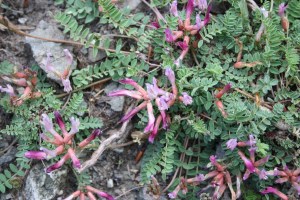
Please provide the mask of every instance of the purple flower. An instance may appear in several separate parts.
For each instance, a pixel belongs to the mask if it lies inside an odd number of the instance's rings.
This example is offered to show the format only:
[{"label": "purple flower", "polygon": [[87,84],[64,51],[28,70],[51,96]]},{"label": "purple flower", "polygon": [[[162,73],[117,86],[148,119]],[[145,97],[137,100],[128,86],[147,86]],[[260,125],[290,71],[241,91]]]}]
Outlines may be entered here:
[{"label": "purple flower", "polygon": [[16,93],[15,95],[13,87],[9,84],[7,84],[7,88],[4,88],[0,86],[0,92],[4,92],[8,94],[12,97],[16,96]]},{"label": "purple flower", "polygon": [[45,152],[41,151],[29,151],[27,152],[23,155],[27,158],[31,159],[42,160],[47,158],[47,154]]},{"label": "purple flower", "polygon": [[69,77],[65,78],[67,79],[62,78],[61,80],[64,87],[64,91],[68,93],[71,91],[72,91],[71,83],[70,82]]},{"label": "purple flower", "polygon": [[195,177],[195,181],[200,182],[204,180],[205,180],[205,176],[202,174],[200,174]]},{"label": "purple flower", "polygon": [[194,0],[188,0],[187,6],[186,9],[186,19],[190,19],[192,13],[194,8]]},{"label": "purple flower", "polygon": [[168,193],[169,198],[171,199],[175,199],[177,197],[177,193],[175,193],[174,191],[170,193]]},{"label": "purple flower", "polygon": [[158,109],[161,110],[168,110],[169,108],[168,103],[167,105],[167,100],[165,96],[161,96],[160,98],[159,96],[159,104]]},{"label": "purple flower", "polygon": [[68,151],[69,156],[70,156],[73,163],[73,167],[79,169],[81,166],[80,161],[75,154],[74,150],[71,148],[69,148]]},{"label": "purple flower", "polygon": [[175,74],[173,70],[169,67],[168,66],[165,70],[165,74],[168,78],[172,85],[176,84],[175,83]]},{"label": "purple flower", "polygon": [[131,118],[141,110],[145,108],[147,105],[147,101],[144,101],[144,102],[140,104],[140,105],[133,109],[123,116],[121,120],[120,121],[120,122],[124,122],[131,119]]},{"label": "purple flower", "polygon": [[73,61],[73,57],[71,53],[70,53],[68,49],[64,49],[63,51],[64,51],[67,61],[67,63],[70,67],[72,65]]},{"label": "purple flower", "polygon": [[280,192],[280,191],[275,188],[271,187],[267,187],[265,190],[261,191],[262,194],[266,194],[271,193],[275,194],[281,198],[283,200],[288,200],[288,197],[284,194]]},{"label": "purple flower", "polygon": [[254,136],[255,135],[250,134],[249,137],[249,141],[247,141],[247,145],[251,146],[249,147],[254,147],[256,144],[256,140]]},{"label": "purple flower", "polygon": [[76,119],[73,117],[70,118],[71,124],[71,131],[70,129],[69,134],[71,134],[71,135],[76,133],[80,131],[79,130],[80,123],[79,119]]},{"label": "purple flower", "polygon": [[259,179],[267,180],[268,178],[267,173],[265,169],[262,169],[259,173]]},{"label": "purple flower", "polygon": [[255,171],[255,167],[252,162],[248,159],[246,157],[240,150],[238,153],[243,161],[244,161],[245,167],[246,165],[247,171],[248,169],[250,173],[254,173]]},{"label": "purple flower", "polygon": [[155,21],[156,22],[152,22],[151,25],[156,29],[160,28],[160,27],[159,23]]},{"label": "purple flower", "polygon": [[206,8],[207,10],[208,3],[207,5],[207,0],[194,0],[194,5],[197,6],[198,6],[199,10],[204,11]]},{"label": "purple flower", "polygon": [[42,114],[42,119],[41,123],[44,127],[46,131],[50,132],[50,133],[54,131],[52,120],[50,120],[49,116],[46,114]]},{"label": "purple flower", "polygon": [[40,150],[44,152],[44,154],[45,152],[47,156],[46,157],[47,160],[55,157],[56,156],[57,156],[56,152],[43,147],[40,147]]},{"label": "purple flower", "polygon": [[47,174],[48,173],[52,173],[51,172],[58,169],[62,167],[62,166],[66,161],[67,160],[69,159],[69,155],[67,154],[60,159],[62,160],[60,160],[56,163],[50,166],[45,170]]},{"label": "purple flower", "polygon": [[55,111],[54,114],[56,122],[59,126],[62,131],[62,132],[65,136],[67,133],[65,126],[65,124],[59,112],[57,111]]},{"label": "purple flower", "polygon": [[237,140],[235,137],[234,139],[230,139],[230,140],[226,142],[227,148],[231,150],[232,151],[236,148],[237,144]]},{"label": "purple flower", "polygon": [[174,42],[173,35],[172,36],[172,32],[168,27],[165,31],[166,42],[167,41],[169,43]]},{"label": "purple flower", "polygon": [[193,100],[191,96],[189,96],[186,92],[182,92],[183,98],[183,102],[186,106],[192,104]]},{"label": "purple flower", "polygon": [[45,64],[46,71],[47,73],[51,72],[55,73],[55,70],[52,64],[51,63],[51,58],[50,58],[52,54],[51,53],[47,53],[47,57],[46,61],[43,61],[44,66]]},{"label": "purple flower", "polygon": [[149,117],[148,123],[144,130],[145,133],[151,132],[152,131],[154,127],[155,119],[153,112],[153,107],[150,101],[147,103],[148,119]]},{"label": "purple flower", "polygon": [[158,90],[156,89],[154,85],[146,83],[147,93],[150,99],[154,99],[157,98],[158,94]]},{"label": "purple flower", "polygon": [[142,93],[136,92],[138,91],[122,90],[119,90],[111,92],[107,95],[110,96],[128,96],[139,100],[143,98],[141,94]]},{"label": "purple flower", "polygon": [[210,161],[214,166],[216,163],[216,156],[215,155],[211,155],[209,159],[210,159]]},{"label": "purple flower", "polygon": [[174,0],[171,5],[170,8],[170,13],[176,17],[178,17],[177,4],[177,0]]},{"label": "purple flower", "polygon": [[286,3],[281,3],[279,6],[278,13],[280,17],[284,17],[284,13],[286,9],[286,8],[289,6],[284,4]]},{"label": "purple flower", "polygon": [[181,42],[177,42],[176,45],[178,46],[183,50],[187,50],[189,46],[188,45],[185,41],[179,41]]},{"label": "purple flower", "polygon": [[100,129],[95,129],[86,139],[81,142],[80,142],[78,146],[81,148],[85,147],[87,145],[93,140],[97,137],[102,133]]}]

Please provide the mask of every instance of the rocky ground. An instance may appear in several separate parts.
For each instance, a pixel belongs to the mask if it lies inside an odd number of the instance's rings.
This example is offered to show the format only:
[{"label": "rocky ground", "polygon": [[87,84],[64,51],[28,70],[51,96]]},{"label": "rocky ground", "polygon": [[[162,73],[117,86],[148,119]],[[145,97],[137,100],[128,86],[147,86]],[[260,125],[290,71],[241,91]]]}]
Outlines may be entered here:
[{"label": "rocky ground", "polygon": [[[147,187],[139,186],[139,172],[140,164],[135,162],[135,157],[138,152],[138,144],[131,144],[133,145],[123,147],[115,148],[106,152],[98,159],[97,164],[89,169],[94,187],[106,191],[119,199],[153,199],[147,193]],[[104,52],[100,52],[96,58],[92,57],[92,52],[77,46],[67,46],[57,43],[46,42],[20,36],[0,27],[0,61],[7,60],[17,66],[30,66],[38,64],[43,67],[42,62],[50,48],[59,64],[63,49],[68,48],[78,60],[72,65],[79,68],[99,61],[106,56]],[[4,194],[0,194],[0,200],[18,199],[31,200],[42,200],[62,199],[76,189],[75,178],[71,170],[66,167],[56,173],[52,176],[45,174],[44,169],[47,163],[35,162],[22,182],[22,187],[17,190],[12,190]],[[54,13],[61,9],[53,5],[53,1],[43,0],[30,1],[29,7],[22,9],[22,1],[9,1],[2,1],[7,4],[11,9],[0,10],[0,13],[7,17],[22,30],[37,36],[59,39],[66,39],[58,25],[53,19]],[[88,103],[91,116],[100,117],[106,124],[112,124],[116,122],[122,114],[125,103],[124,97],[118,98],[110,99],[103,94]],[[10,162],[13,162],[15,158],[17,142],[12,137],[5,136],[0,144],[0,171],[4,170]],[[7,125],[11,116],[0,109],[0,129]],[[138,0],[130,0],[121,5],[129,5],[133,9],[140,9],[142,3]],[[115,83],[111,83],[104,87],[105,93],[119,86]],[[101,27],[100,31],[107,32],[111,30],[111,27]],[[129,142],[130,136],[124,139],[118,143]],[[89,100],[90,97],[88,93],[85,99]],[[1,153],[1,150],[5,150],[5,153]]]}]

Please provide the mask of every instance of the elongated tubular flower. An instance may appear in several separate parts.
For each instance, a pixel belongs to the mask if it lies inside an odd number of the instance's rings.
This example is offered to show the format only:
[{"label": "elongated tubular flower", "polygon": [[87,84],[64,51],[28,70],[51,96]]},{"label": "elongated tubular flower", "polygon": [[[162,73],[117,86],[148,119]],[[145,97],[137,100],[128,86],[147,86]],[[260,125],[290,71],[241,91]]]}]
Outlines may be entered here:
[{"label": "elongated tubular flower", "polygon": [[63,138],[54,130],[52,121],[50,119],[48,116],[49,115],[43,114],[42,115],[42,120],[41,124],[44,126],[45,130],[51,133],[54,137],[57,142],[58,143],[62,144],[63,142]]},{"label": "elongated tubular flower", "polygon": [[108,200],[115,200],[113,199],[115,198],[110,195],[109,194],[97,189],[90,186],[86,186],[86,189],[91,192],[94,193],[95,193],[99,196],[107,199]]},{"label": "elongated tubular flower", "polygon": [[264,190],[260,192],[263,194],[265,194],[272,193],[278,196],[279,197],[283,200],[288,200],[288,197],[284,194],[275,188],[271,187],[268,187]]},{"label": "elongated tubular flower", "polygon": [[156,29],[160,28],[160,24],[156,21],[152,22],[151,25],[152,25],[154,29]]},{"label": "elongated tubular flower", "polygon": [[237,144],[237,140],[238,139],[235,138],[231,139],[226,142],[227,148],[231,150],[232,151],[236,148]]},{"label": "elongated tubular flower", "polygon": [[240,151],[238,151],[238,153],[243,161],[244,161],[244,163],[246,167],[250,172],[250,173],[254,173],[255,171],[255,167],[251,161],[246,158],[245,154]]},{"label": "elongated tubular flower", "polygon": [[155,125],[151,133],[148,138],[148,141],[151,143],[153,143],[156,136],[158,132],[158,130],[162,120],[162,116],[160,115],[159,115],[156,120]]},{"label": "elongated tubular flower", "polygon": [[230,82],[229,84],[225,85],[225,87],[215,95],[215,97],[220,99],[222,96],[230,90],[232,85],[231,84]]},{"label": "elongated tubular flower", "polygon": [[224,167],[218,163],[215,155],[211,155],[210,157],[210,161],[212,164],[213,165],[217,168],[218,171],[224,171]]},{"label": "elongated tubular flower", "polygon": [[161,115],[160,115],[162,118],[163,124],[163,128],[166,129],[167,129],[169,125],[168,124],[167,119],[167,115],[161,104],[161,102],[159,98],[156,98],[155,100],[156,104],[159,109]]},{"label": "elongated tubular flower", "polygon": [[225,173],[225,179],[228,186],[231,192],[232,198],[232,199],[236,199],[236,194],[232,186],[232,182],[230,174],[227,170]]},{"label": "elongated tubular flower", "polygon": [[100,129],[95,129],[90,135],[90,136],[81,142],[80,142],[78,146],[81,148],[85,147],[87,145],[93,140],[97,137],[102,133]]},{"label": "elongated tubular flower", "polygon": [[176,187],[171,193],[168,193],[169,198],[171,199],[175,199],[177,197],[178,191],[179,193],[181,186],[180,188],[180,184],[177,186]]},{"label": "elongated tubular flower", "polygon": [[224,118],[227,118],[228,116],[224,108],[222,101],[218,100],[216,101],[216,105],[219,110]]},{"label": "elongated tubular flower", "polygon": [[132,79],[127,78],[119,81],[121,83],[130,85],[134,87],[137,91],[141,93],[142,97],[146,100],[149,99],[146,91]]},{"label": "elongated tubular flower", "polygon": [[96,198],[93,194],[92,192],[87,192],[87,196],[88,196],[90,200],[96,200]]},{"label": "elongated tubular flower", "polygon": [[148,123],[144,130],[145,134],[146,133],[153,131],[155,121],[155,117],[153,113],[153,107],[150,101],[148,102],[147,103],[148,119]]},{"label": "elongated tubular flower", "polygon": [[286,8],[289,6],[284,4],[286,3],[281,3],[278,8],[278,14],[280,17],[284,17],[284,13],[286,9]]},{"label": "elongated tubular flower", "polygon": [[165,36],[166,42],[170,43],[175,41],[173,37],[172,32],[168,27],[165,31]]},{"label": "elongated tubular flower", "polygon": [[80,123],[79,119],[76,119],[73,117],[70,118],[71,124],[71,130],[69,132],[70,135],[72,135],[80,131],[79,130]]},{"label": "elongated tubular flower", "polygon": [[73,163],[73,167],[79,169],[81,166],[80,161],[75,154],[74,150],[71,148],[69,148],[68,151],[68,153]]},{"label": "elongated tubular flower", "polygon": [[52,158],[63,153],[64,149],[64,147],[65,146],[61,145],[59,146],[54,150],[53,151],[43,147],[39,147],[41,148],[39,149],[47,154],[47,158],[46,158],[47,160]]},{"label": "elongated tubular flower", "polygon": [[177,2],[177,0],[174,0],[171,4],[170,9],[170,13],[176,17],[178,17]]},{"label": "elongated tubular flower", "polygon": [[108,96],[128,96],[139,100],[144,98],[142,96],[139,92],[135,91],[125,90],[116,90],[118,91],[114,91],[108,94]]},{"label": "elongated tubular flower", "polygon": [[72,91],[71,83],[70,82],[69,77],[65,78],[67,79],[62,78],[61,80],[64,87],[64,91],[68,93],[71,91]]},{"label": "elongated tubular flower", "polygon": [[70,53],[68,49],[64,49],[63,51],[64,51],[66,57],[67,63],[69,66],[72,65],[73,61],[73,57],[71,53]]},{"label": "elongated tubular flower", "polygon": [[129,120],[137,113],[141,110],[145,108],[146,108],[147,104],[147,101],[145,101],[143,102],[135,108],[130,111],[124,116],[122,118],[120,121],[120,122],[124,122]]},{"label": "elongated tubular flower", "polygon": [[179,41],[181,42],[177,42],[176,45],[178,46],[183,50],[189,49],[188,48],[188,44],[184,41]]},{"label": "elongated tubular flower", "polygon": [[[180,55],[174,63],[177,65],[175,66],[179,66],[179,64],[184,58],[188,52],[189,48],[186,48],[186,49],[182,51]],[[185,36],[184,38],[184,42],[187,44],[189,44],[190,39],[189,36]]]},{"label": "elongated tubular flower", "polygon": [[193,12],[194,8],[194,0],[188,0],[186,8],[186,21],[189,20],[190,20],[192,12]]},{"label": "elongated tubular flower", "polygon": [[267,173],[265,169],[261,169],[263,170],[260,170],[259,175],[259,179],[264,180],[268,179]]},{"label": "elongated tubular flower", "polygon": [[62,167],[62,166],[70,157],[70,156],[68,153],[64,155],[61,159],[62,160],[60,160],[56,163],[50,166],[45,170],[47,174],[48,173],[52,173],[51,172],[58,169]]},{"label": "elongated tubular flower", "polygon": [[82,191],[78,190],[76,191],[70,195],[66,198],[63,200],[71,200],[77,197],[82,193],[80,192]]},{"label": "elongated tubular flower", "polygon": [[62,118],[60,113],[58,111],[54,111],[54,114],[56,122],[59,126],[64,136],[67,136],[68,134],[67,130],[66,132],[65,124]]},{"label": "elongated tubular flower", "polygon": [[269,160],[270,156],[270,155],[267,156],[259,160],[254,163],[255,167],[260,166],[264,164]]},{"label": "elongated tubular flower", "polygon": [[27,151],[24,155],[26,158],[39,160],[43,160],[47,158],[47,154],[43,151]]},{"label": "elongated tubular flower", "polygon": [[8,94],[12,97],[16,96],[16,95],[13,88],[10,84],[7,84],[7,88],[4,88],[0,86],[0,91],[3,92],[7,93]]}]

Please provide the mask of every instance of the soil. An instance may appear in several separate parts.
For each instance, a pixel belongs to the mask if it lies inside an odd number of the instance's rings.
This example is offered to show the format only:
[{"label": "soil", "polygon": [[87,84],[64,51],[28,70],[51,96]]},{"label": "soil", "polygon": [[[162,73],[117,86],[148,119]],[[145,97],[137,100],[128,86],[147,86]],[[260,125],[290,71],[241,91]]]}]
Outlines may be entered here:
[{"label": "soil", "polygon": [[[138,152],[138,145],[134,144],[129,146],[124,147],[113,150],[107,150],[101,157],[95,165],[89,169],[89,174],[91,175],[93,186],[109,193],[116,197],[120,195],[119,199],[147,199],[143,196],[143,192],[147,189],[139,185],[138,176],[140,166],[135,161],[135,157]],[[29,6],[23,9],[23,1],[4,0],[1,2],[9,7],[9,9],[0,9],[0,14],[7,17],[11,22],[19,26],[24,32],[29,32],[33,30],[41,20],[48,21],[53,20],[53,16],[60,8],[54,5],[53,1],[41,0],[30,1]],[[12,63],[16,66],[32,66],[37,64],[33,58],[30,46],[24,42],[25,38],[0,27],[0,62],[6,60]],[[88,102],[90,112],[89,115],[98,116],[104,119],[107,124],[114,124],[122,113],[115,113],[108,108],[103,102]],[[76,190],[76,179],[72,176],[68,176],[67,183],[62,193],[57,196],[59,198],[64,198]],[[91,63],[84,55],[79,47],[74,47],[74,53],[78,61],[79,68]],[[0,199],[21,199],[23,190],[16,191],[12,190],[5,194],[0,194]],[[9,123],[12,114],[5,113],[0,107],[0,129]],[[4,149],[12,142],[13,138],[7,137],[0,147],[0,150]],[[26,21],[24,24],[20,24],[21,20]],[[127,142],[130,139],[127,139],[123,142]],[[92,155],[91,151],[88,155]],[[0,155],[0,160],[3,158]],[[0,172],[3,170],[0,167]]]}]

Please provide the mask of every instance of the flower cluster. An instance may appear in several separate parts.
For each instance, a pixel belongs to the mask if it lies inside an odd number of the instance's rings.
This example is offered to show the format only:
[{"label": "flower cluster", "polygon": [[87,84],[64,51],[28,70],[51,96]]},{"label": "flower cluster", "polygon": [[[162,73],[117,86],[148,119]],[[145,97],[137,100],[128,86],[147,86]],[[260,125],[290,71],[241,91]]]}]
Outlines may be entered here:
[{"label": "flower cluster", "polygon": [[28,68],[24,68],[24,70],[19,72],[16,72],[9,76],[8,75],[0,77],[4,80],[15,85],[16,86],[18,86],[17,91],[21,94],[16,94],[14,88],[9,84],[6,85],[6,88],[0,86],[0,92],[4,92],[8,94],[10,97],[10,101],[12,105],[16,106],[20,106],[25,100],[33,98],[37,98],[41,96],[41,92],[37,91],[35,91],[37,82],[38,81],[37,74],[37,73],[33,71]]},{"label": "flower cluster", "polygon": [[[138,100],[142,100],[144,101],[135,108],[127,113],[120,121],[123,122],[129,120],[136,114],[141,110],[147,108],[148,116],[148,123],[144,130],[145,133],[150,133],[149,142],[153,143],[154,140],[158,132],[161,121],[163,124],[162,128],[167,129],[170,123],[170,118],[166,111],[175,103],[177,99],[187,105],[192,104],[192,99],[187,93],[183,92],[182,96],[178,96],[178,90],[175,81],[175,75],[173,70],[169,67],[165,69],[165,74],[170,82],[172,87],[172,92],[165,91],[157,86],[157,80],[153,77],[153,84],[146,83],[146,90],[139,85],[132,79],[126,79],[118,81],[124,84],[132,85],[136,90],[135,91],[127,90],[120,90],[112,92],[107,96],[128,96],[134,98]],[[160,115],[155,119],[153,111],[153,106],[152,99],[158,108]]]},{"label": "flower cluster", "polygon": [[200,190],[199,194],[202,193],[213,186],[215,189],[213,196],[213,199],[220,199],[227,187],[231,190],[232,199],[237,199],[239,196],[241,192],[240,191],[240,186],[241,185],[237,184],[237,192],[235,192],[232,186],[232,182],[230,174],[226,169],[226,166],[221,165],[216,159],[216,156],[212,155],[210,158],[211,165],[214,166],[215,169],[204,176],[203,174],[200,174],[193,178],[187,179],[181,178],[181,182],[180,183],[174,190],[174,191],[168,194],[171,199],[175,199],[176,198],[179,191],[182,190],[182,193],[185,194],[187,193],[187,184],[198,185],[200,182],[205,181],[209,179],[212,179],[211,184],[204,188]]},{"label": "flower cluster", "polygon": [[[170,12],[172,15],[178,18],[178,29],[176,30],[170,30],[168,27],[165,31],[166,42],[170,43],[174,43],[182,49],[182,51],[179,57],[175,62],[175,63],[178,67],[180,63],[183,60],[189,49],[190,37],[189,35],[195,35],[197,39],[194,43],[197,43],[198,38],[200,38],[200,36],[199,32],[202,28],[208,24],[210,20],[210,16],[209,13],[211,8],[212,7],[207,5],[207,1],[205,0],[188,0],[188,2],[186,8],[186,17],[184,21],[181,19],[178,13],[177,6],[177,0],[174,0],[171,5]],[[202,22],[199,14],[196,15],[195,23],[193,26],[191,23],[191,18],[195,7],[197,7],[202,11],[207,10],[206,15],[203,21]]]},{"label": "flower cluster", "polygon": [[53,65],[51,63],[51,53],[49,53],[47,54],[47,58],[44,62],[46,68],[46,72],[48,73],[52,73],[58,77],[61,80],[64,87],[64,91],[68,93],[71,91],[72,91],[71,83],[70,82],[69,77],[71,73],[71,68],[73,61],[73,57],[71,53],[70,53],[68,49],[64,49],[64,52],[66,57],[66,61],[67,65],[64,70],[63,73],[61,73],[55,69]]},{"label": "flower cluster", "polygon": [[[277,176],[281,177],[279,178],[275,181],[275,183],[279,183],[290,182],[293,187],[297,190],[299,196],[300,194],[300,168],[299,168],[295,170],[289,170],[287,166],[284,167],[282,171],[281,171],[276,168],[273,170],[267,171],[264,169],[260,169],[257,167],[261,166],[267,162],[269,158],[269,156],[267,156],[257,161],[255,161],[255,153],[257,149],[256,144],[256,140],[254,136],[253,135],[249,135],[249,140],[247,141],[242,141],[238,142],[237,139],[231,139],[226,143],[227,147],[231,150],[233,150],[237,147],[249,147],[249,152],[250,158],[247,158],[244,153],[239,150],[238,153],[242,160],[243,160],[246,167],[247,168],[245,173],[243,177],[243,180],[249,179],[248,178],[251,173],[256,173],[259,177],[261,179],[268,179],[268,176]],[[286,195],[279,191],[275,188],[271,187],[268,187],[260,193],[264,194],[271,193],[272,193],[278,196],[283,200],[287,200],[288,198]]]},{"label": "flower cluster", "polygon": [[98,195],[98,196],[106,199],[107,200],[114,200],[115,198],[107,193],[90,186],[86,186],[85,188],[86,192],[79,190],[76,191],[66,198],[63,200],[71,200],[77,198],[75,197],[80,197],[80,199],[85,199],[86,197],[86,196],[91,200],[96,200],[96,198],[94,194]]},{"label": "flower cluster", "polygon": [[232,85],[230,83],[226,85],[225,85],[223,89],[218,92],[215,96],[217,99],[215,103],[217,107],[221,113],[224,118],[226,118],[228,116],[224,108],[222,101],[220,100],[222,96],[226,93],[231,89]]},{"label": "flower cluster", "polygon": [[[79,169],[81,165],[79,160],[76,155],[76,149],[72,147],[75,146],[72,140],[75,135],[79,130],[80,121],[72,117],[70,118],[71,124],[71,128],[69,132],[66,129],[65,125],[59,112],[54,112],[56,121],[59,126],[62,133],[62,136],[55,131],[53,124],[48,115],[44,114],[42,115],[42,119],[41,123],[44,127],[45,131],[49,133],[53,136],[52,138],[48,137],[45,133],[41,133],[40,136],[43,140],[56,146],[56,149],[52,151],[43,147],[40,148],[40,151],[29,151],[25,153],[25,157],[32,159],[42,160],[45,159],[50,159],[62,154],[65,153],[63,157],[56,163],[48,167],[45,171],[48,173],[60,168],[68,159],[71,159],[73,163],[73,167]],[[101,132],[99,129],[95,129],[90,136],[78,144],[78,148],[82,149],[98,136],[99,136]]]}]

